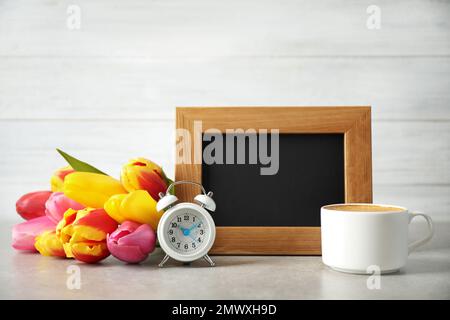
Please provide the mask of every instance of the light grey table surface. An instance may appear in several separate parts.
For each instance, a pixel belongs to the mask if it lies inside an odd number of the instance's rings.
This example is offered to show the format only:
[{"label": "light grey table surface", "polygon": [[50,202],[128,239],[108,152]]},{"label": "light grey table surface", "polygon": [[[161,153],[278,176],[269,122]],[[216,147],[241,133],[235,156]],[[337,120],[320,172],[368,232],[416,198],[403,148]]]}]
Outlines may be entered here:
[{"label": "light grey table surface", "polygon": [[[290,256],[277,257],[271,256],[214,256],[217,266],[213,268],[208,267],[202,260],[187,266],[171,261],[162,270],[156,266],[162,257],[162,252],[155,252],[141,265],[126,265],[111,257],[96,265],[88,265],[74,261],[40,256],[39,254],[20,253],[10,248],[12,223],[1,223],[0,299],[450,299],[450,221],[435,221],[436,232],[434,239],[418,251],[411,254],[407,266],[399,273],[381,276],[381,289],[368,290],[367,283],[368,275],[353,275],[336,272],[323,265],[320,257]],[[81,289],[68,289],[67,284],[68,277],[67,268],[72,265],[80,266]],[[412,237],[420,236],[423,225],[417,224],[412,227]]]}]

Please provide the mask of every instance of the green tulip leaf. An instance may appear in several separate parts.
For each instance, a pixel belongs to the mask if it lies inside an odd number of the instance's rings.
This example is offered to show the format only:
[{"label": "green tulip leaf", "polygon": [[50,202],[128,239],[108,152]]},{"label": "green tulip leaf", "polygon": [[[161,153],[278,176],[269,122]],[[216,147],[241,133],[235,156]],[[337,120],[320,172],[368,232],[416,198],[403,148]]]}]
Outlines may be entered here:
[{"label": "green tulip leaf", "polygon": [[63,157],[72,168],[76,171],[84,172],[88,172],[100,174],[107,175],[107,174],[87,163],[77,159],[63,151],[57,148],[57,152]]},{"label": "green tulip leaf", "polygon": [[[162,171],[163,179],[164,179],[167,185],[168,186],[174,182],[174,181],[167,177],[163,169]],[[175,187],[172,187],[171,191],[170,189],[170,194],[175,195]]]}]

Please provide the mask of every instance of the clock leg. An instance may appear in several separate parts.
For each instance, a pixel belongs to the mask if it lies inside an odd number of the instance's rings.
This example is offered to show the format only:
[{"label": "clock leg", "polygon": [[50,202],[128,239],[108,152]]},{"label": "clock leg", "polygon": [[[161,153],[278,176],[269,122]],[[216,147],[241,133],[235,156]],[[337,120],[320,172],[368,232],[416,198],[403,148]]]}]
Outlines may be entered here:
[{"label": "clock leg", "polygon": [[206,254],[203,258],[212,266],[210,267],[214,267],[215,266],[215,262],[207,255]]},{"label": "clock leg", "polygon": [[159,263],[158,267],[163,267],[164,265],[169,259],[170,258],[169,255],[166,254],[162,261]]}]

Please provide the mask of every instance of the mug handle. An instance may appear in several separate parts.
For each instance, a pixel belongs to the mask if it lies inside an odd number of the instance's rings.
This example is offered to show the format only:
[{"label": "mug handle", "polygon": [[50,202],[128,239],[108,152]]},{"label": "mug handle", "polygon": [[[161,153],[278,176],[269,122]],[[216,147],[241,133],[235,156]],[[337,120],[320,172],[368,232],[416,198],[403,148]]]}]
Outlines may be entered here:
[{"label": "mug handle", "polygon": [[434,233],[434,229],[431,217],[421,212],[410,212],[409,215],[409,223],[416,217],[422,217],[426,220],[428,227],[428,235],[422,239],[416,240],[409,244],[408,249],[408,254],[415,250],[416,249],[420,246],[426,243],[432,238]]}]

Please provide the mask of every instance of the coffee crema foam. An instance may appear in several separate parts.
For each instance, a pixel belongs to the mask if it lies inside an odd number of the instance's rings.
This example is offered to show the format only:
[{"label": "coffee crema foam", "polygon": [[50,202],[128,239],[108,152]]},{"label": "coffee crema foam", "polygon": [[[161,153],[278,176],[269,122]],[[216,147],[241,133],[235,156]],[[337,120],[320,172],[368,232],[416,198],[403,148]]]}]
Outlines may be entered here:
[{"label": "coffee crema foam", "polygon": [[406,210],[398,207],[380,205],[360,204],[362,205],[356,204],[349,204],[347,205],[343,204],[341,205],[335,205],[325,206],[324,209],[330,210],[341,211],[362,212],[401,212]]}]

